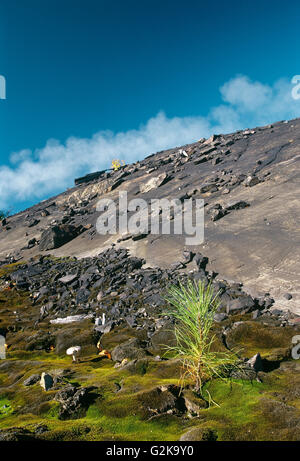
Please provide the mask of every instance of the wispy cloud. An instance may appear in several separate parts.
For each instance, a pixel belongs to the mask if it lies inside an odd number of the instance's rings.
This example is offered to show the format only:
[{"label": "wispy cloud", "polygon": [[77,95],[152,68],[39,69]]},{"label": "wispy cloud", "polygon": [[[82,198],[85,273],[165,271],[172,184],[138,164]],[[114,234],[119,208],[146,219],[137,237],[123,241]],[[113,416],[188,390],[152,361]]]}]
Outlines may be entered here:
[{"label": "wispy cloud", "polygon": [[180,117],[168,118],[162,111],[137,129],[116,133],[109,131],[101,131],[89,139],[71,137],[63,144],[56,140],[50,139],[44,147],[33,152],[27,149],[12,154],[9,165],[0,166],[0,209],[9,207],[27,200],[35,200],[60,191],[72,185],[76,176],[109,167],[113,158],[119,158],[128,163],[141,159],[146,155],[166,148],[178,146],[195,141],[202,137],[207,137],[214,133],[226,133],[244,128],[267,124],[279,120],[294,118],[300,115],[300,101],[292,99],[291,92],[292,86],[289,80],[283,79],[275,82],[272,86],[252,81],[248,77],[240,75],[234,78],[224,84],[220,89],[222,103],[218,106],[213,108],[206,116]]}]

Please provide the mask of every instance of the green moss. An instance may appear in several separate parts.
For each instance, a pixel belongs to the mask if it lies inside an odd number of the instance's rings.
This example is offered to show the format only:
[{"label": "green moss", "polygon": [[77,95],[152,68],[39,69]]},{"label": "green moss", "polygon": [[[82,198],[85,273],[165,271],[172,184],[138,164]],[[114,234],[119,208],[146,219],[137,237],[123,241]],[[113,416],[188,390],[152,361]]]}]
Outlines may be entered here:
[{"label": "green moss", "polygon": [[288,351],[291,346],[291,339],[296,334],[294,328],[290,327],[281,328],[283,327],[270,325],[266,326],[260,323],[252,321],[245,322],[242,322],[230,331],[226,338],[228,346],[231,348],[235,347],[241,350],[244,356],[250,357],[259,352],[263,358],[274,358],[288,355]]},{"label": "green moss", "polygon": [[57,402],[50,402],[49,406],[49,410],[45,413],[44,417],[50,420],[55,419],[53,420],[58,420],[59,410],[59,403]]},{"label": "green moss", "polygon": [[[72,364],[66,357],[59,360],[61,367],[67,367],[73,373],[69,381],[78,383],[83,386],[94,385],[98,388],[96,401],[90,406],[84,418],[63,422],[58,419],[59,404],[53,400],[55,391],[45,392],[40,388],[39,384],[26,388],[18,381],[4,398],[14,410],[0,420],[0,428],[19,426],[33,429],[39,424],[46,424],[50,431],[42,434],[41,438],[51,440],[178,440],[182,434],[192,427],[208,428],[215,431],[219,440],[268,440],[268,431],[273,431],[278,439],[284,438],[293,440],[296,436],[286,430],[284,417],[282,417],[281,429],[276,429],[273,415],[274,409],[261,401],[274,401],[274,393],[284,393],[287,385],[291,380],[291,376],[296,376],[294,362],[287,369],[271,372],[269,381],[263,383],[242,381],[214,380],[205,386],[204,391],[208,390],[219,407],[213,405],[208,409],[201,410],[199,418],[189,420],[172,416],[160,416],[150,421],[142,418],[138,396],[140,392],[164,384],[178,384],[175,365],[167,361],[159,362],[150,361],[145,375],[133,374],[123,369],[115,369],[110,361],[91,362],[91,358],[86,357],[80,364]],[[39,371],[43,368],[50,370],[58,366],[53,354],[40,354],[38,363],[31,360],[27,374]],[[16,367],[25,363],[14,359],[10,363]],[[120,383],[122,389],[118,392],[115,391],[114,382]],[[300,385],[296,377],[291,387]],[[290,398],[295,400],[295,395]]]},{"label": "green moss", "polygon": [[[214,380],[205,386],[204,393],[206,389],[219,406],[212,405],[209,409],[200,411],[203,418],[202,427],[212,427],[218,432],[218,440],[251,440],[255,441],[272,440],[296,440],[300,433],[293,428],[300,415],[299,407],[291,405],[292,390],[300,391],[300,378],[293,372],[289,373],[280,369],[272,372],[269,381],[265,383],[232,380]],[[295,363],[291,364],[296,367]]]},{"label": "green moss", "polygon": [[0,419],[6,417],[13,412],[13,407],[12,409],[11,402],[6,398],[0,398]]},{"label": "green moss", "polygon": [[[198,427],[213,431],[219,440],[297,440],[300,436],[297,431],[295,421],[300,418],[300,362],[291,360],[281,363],[279,368],[261,376],[263,383],[233,380],[213,380],[204,387],[219,406],[212,405],[207,409],[201,409],[199,417],[191,419],[169,415],[160,415],[150,420],[145,419],[139,399],[140,394],[162,385],[179,384],[181,362],[174,360],[156,361],[150,357],[142,360],[134,366],[115,369],[113,361],[98,358],[94,340],[91,334],[91,325],[85,322],[75,327],[70,325],[69,329],[86,343],[79,363],[73,364],[62,346],[59,355],[56,351],[48,352],[39,350],[25,351],[28,339],[38,331],[32,331],[32,322],[39,308],[32,305],[27,293],[13,291],[0,291],[0,327],[15,325],[13,310],[22,310],[22,330],[10,331],[7,335],[8,349],[7,360],[0,363],[0,428],[25,427],[34,432],[37,425],[44,424],[50,429],[38,437],[47,440],[136,440],[167,441],[178,440],[189,428]],[[76,420],[62,421],[58,420],[59,404],[53,400],[57,390],[45,392],[38,383],[27,388],[22,382],[32,374],[59,369],[65,370],[65,381],[87,387],[94,386],[95,399],[88,409],[85,416]],[[264,326],[245,317],[234,319],[245,322],[230,333],[228,339],[233,347],[244,348],[244,355],[249,357],[259,352],[270,359],[278,351],[289,347],[291,337],[295,334],[295,329]],[[103,336],[102,344],[108,350],[133,337],[145,340],[145,331],[137,331],[121,324],[109,334]],[[68,331],[67,327],[51,326],[46,321],[39,324],[39,333],[44,334],[49,331],[55,337]],[[215,350],[223,350],[220,325],[216,325],[213,332],[217,335]]]},{"label": "green moss", "polygon": [[20,265],[24,264],[24,262],[18,262],[14,263],[2,266],[0,269],[0,278],[10,274],[17,270]]}]

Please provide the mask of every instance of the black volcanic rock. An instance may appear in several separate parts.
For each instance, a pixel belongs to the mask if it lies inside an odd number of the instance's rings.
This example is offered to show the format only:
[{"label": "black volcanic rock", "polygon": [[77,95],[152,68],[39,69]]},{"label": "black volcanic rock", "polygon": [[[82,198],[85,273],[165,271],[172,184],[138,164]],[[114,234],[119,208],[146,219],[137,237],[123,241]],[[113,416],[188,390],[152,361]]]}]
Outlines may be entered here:
[{"label": "black volcanic rock", "polygon": [[83,229],[81,227],[77,227],[72,225],[56,225],[48,229],[47,229],[42,233],[39,245],[39,249],[42,251],[58,248],[67,243],[75,238],[81,233]]},{"label": "black volcanic rock", "polygon": [[82,416],[82,410],[88,407],[90,399],[89,393],[89,389],[84,387],[78,389],[76,386],[68,385],[57,393],[54,399],[60,403],[59,419],[66,420],[71,418],[73,419],[77,417]]},{"label": "black volcanic rock", "polygon": [[105,174],[106,170],[102,170],[102,171],[91,173],[79,178],[74,179],[75,185],[78,185],[91,182],[98,179]]},{"label": "black volcanic rock", "polygon": [[147,352],[142,348],[142,345],[140,341],[135,338],[134,338],[122,344],[117,346],[113,349],[112,354],[112,359],[117,362],[122,362],[122,360],[127,359],[133,360],[135,359],[139,359],[144,357],[147,356]]}]

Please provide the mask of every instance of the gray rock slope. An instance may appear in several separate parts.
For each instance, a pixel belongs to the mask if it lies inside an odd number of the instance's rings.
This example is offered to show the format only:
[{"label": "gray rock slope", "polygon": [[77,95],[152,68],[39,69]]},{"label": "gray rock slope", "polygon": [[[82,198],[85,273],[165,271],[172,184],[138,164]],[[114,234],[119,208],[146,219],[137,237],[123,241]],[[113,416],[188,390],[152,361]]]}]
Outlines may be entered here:
[{"label": "gray rock slope", "polygon": [[[79,258],[94,257],[113,244],[118,248],[127,248],[133,257],[145,258],[148,266],[166,268],[181,260],[183,250],[189,250],[209,257],[208,270],[217,272],[220,279],[242,282],[245,290],[255,297],[269,293],[275,300],[274,308],[287,309],[300,314],[300,230],[299,226],[300,206],[300,170],[299,166],[300,150],[300,118],[226,135],[213,136],[191,144],[150,155],[140,162],[123,167],[117,171],[100,172],[77,179],[75,187],[57,196],[36,205],[3,221],[0,226],[0,261],[4,263],[20,259],[26,261],[38,254],[51,254],[55,256],[75,256]],[[95,207],[100,198],[109,198],[117,201],[120,191],[128,191],[128,200],[135,198],[168,198],[173,199],[202,198],[205,202],[205,239],[202,245],[185,246],[185,235],[142,235],[138,237],[131,235],[99,235],[96,231],[96,221],[100,214]],[[182,271],[186,270],[183,264]]]}]

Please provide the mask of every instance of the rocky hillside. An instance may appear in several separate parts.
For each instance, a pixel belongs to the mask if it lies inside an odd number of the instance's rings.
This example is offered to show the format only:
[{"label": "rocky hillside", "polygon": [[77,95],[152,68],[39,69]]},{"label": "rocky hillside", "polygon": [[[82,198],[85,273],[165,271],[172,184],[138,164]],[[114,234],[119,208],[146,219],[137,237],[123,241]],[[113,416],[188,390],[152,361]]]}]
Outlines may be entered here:
[{"label": "rocky hillside", "polygon": [[[199,141],[149,156],[144,161],[122,167],[117,171],[103,171],[77,179],[74,188],[2,221],[0,237],[0,333],[6,338],[7,354],[0,366],[0,440],[274,440],[300,440],[299,379],[299,361],[292,352],[292,338],[300,334],[299,251],[299,173],[300,119]],[[219,294],[220,306],[214,317],[214,352],[237,351],[241,366],[227,375],[225,380],[217,378],[205,383],[202,399],[193,393],[192,382],[186,382],[181,393],[179,385],[181,363],[165,347],[175,345],[174,319],[166,313],[168,288],[180,281],[185,285],[188,279],[202,282]],[[121,190],[126,190],[130,198],[203,198],[205,202],[205,242],[198,246],[186,246],[183,235],[99,235],[96,231],[98,198],[117,198]],[[81,346],[80,362],[74,363],[65,351],[72,346]]]},{"label": "rocky hillside", "polygon": [[[300,284],[299,279],[299,218],[300,212],[299,177],[300,120],[281,122],[268,126],[221,136],[215,136],[192,144],[151,155],[141,162],[123,167],[118,171],[101,172],[78,179],[74,188],[9,218],[0,228],[0,260],[5,261],[8,254],[18,260],[26,260],[38,254],[60,256],[93,257],[114,242],[120,247],[129,249],[131,254],[146,259],[147,265],[165,267],[180,260],[183,249],[200,252],[209,257],[209,269],[219,273],[222,277],[243,283],[246,289],[254,296],[270,292],[278,308],[299,311]],[[203,245],[186,248],[184,238],[179,235],[142,236],[139,240],[126,235],[105,236],[97,234],[95,226],[99,214],[95,208],[99,198],[110,198],[117,200],[119,191],[128,191],[128,200],[135,198],[203,198],[205,202],[205,240]]]}]

